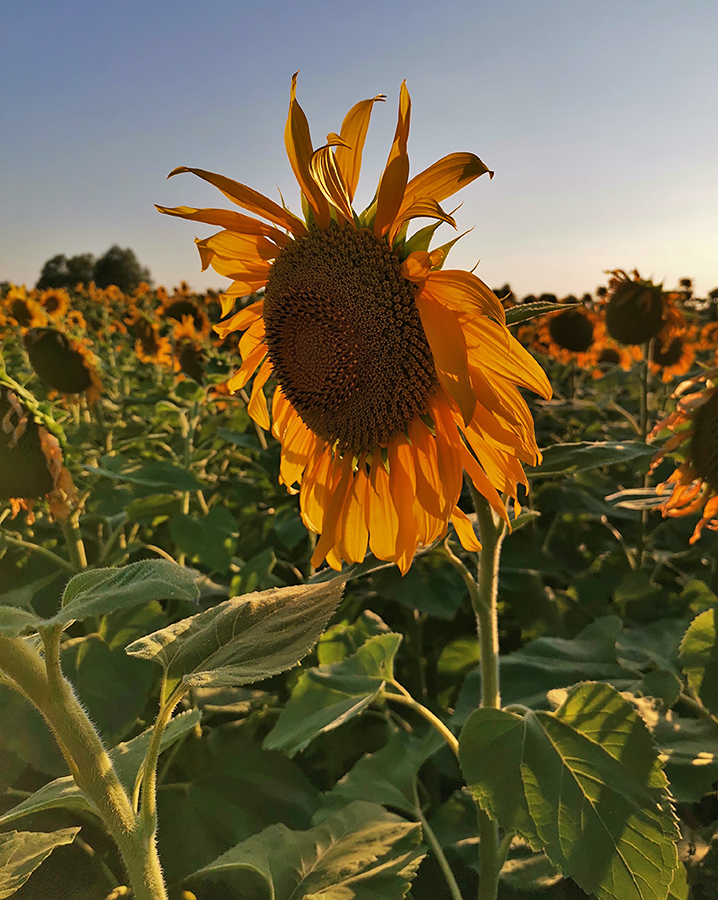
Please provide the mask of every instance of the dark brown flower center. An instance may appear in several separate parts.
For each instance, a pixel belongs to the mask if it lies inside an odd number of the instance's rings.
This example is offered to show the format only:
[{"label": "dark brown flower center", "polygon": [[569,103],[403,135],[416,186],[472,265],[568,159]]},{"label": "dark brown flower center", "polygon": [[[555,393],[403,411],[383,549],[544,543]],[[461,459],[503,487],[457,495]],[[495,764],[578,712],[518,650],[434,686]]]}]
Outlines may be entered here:
[{"label": "dark brown flower center", "polygon": [[416,285],[402,276],[399,262],[386,243],[367,230],[330,228],[311,232],[282,250],[269,271],[264,307],[266,340],[275,375],[290,402],[309,428],[331,444],[337,444],[339,451],[357,453],[386,444],[405,429],[412,418],[426,412],[428,396],[437,379],[433,359],[415,302]]},{"label": "dark brown flower center", "polygon": [[684,347],[684,343],[682,337],[676,337],[664,348],[659,340],[653,342],[651,350],[651,360],[658,365],[664,367],[674,366],[680,359],[683,353]]},{"label": "dark brown flower center", "polygon": [[706,481],[713,490],[718,492],[718,390],[715,390],[709,400],[697,409],[694,416],[694,431],[691,443],[691,455],[693,464],[700,478]]},{"label": "dark brown flower center", "polygon": [[72,394],[84,391],[91,386],[91,374],[81,353],[72,347],[66,336],[62,332],[49,328],[34,328],[27,333],[24,340],[29,359],[36,373],[47,386],[65,394]]},{"label": "dark brown flower center", "polygon": [[582,311],[577,309],[565,311],[550,319],[549,326],[549,332],[553,341],[561,347],[575,353],[585,352],[592,345],[594,329],[592,323]]},{"label": "dark brown flower center", "polygon": [[627,281],[617,285],[606,308],[606,326],[611,337],[623,344],[636,345],[645,343],[658,334],[663,325],[664,305],[662,290],[659,286]]}]

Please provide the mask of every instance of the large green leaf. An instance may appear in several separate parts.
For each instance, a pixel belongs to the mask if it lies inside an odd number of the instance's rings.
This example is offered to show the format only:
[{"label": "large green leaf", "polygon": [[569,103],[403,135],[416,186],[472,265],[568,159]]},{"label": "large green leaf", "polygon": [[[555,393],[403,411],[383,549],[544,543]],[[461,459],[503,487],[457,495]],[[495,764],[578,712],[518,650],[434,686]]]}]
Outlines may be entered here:
[{"label": "large green leaf", "polygon": [[564,875],[572,877],[583,890],[603,900],[665,900],[678,863],[675,841],[679,833],[666,796],[666,782],[649,732],[630,704],[606,684],[582,684],[572,691],[557,713],[528,711],[523,717],[499,710],[479,709],[467,721],[460,738],[461,762],[468,786],[480,805],[507,830],[515,830],[537,850],[542,848],[550,860]]},{"label": "large green leaf", "polygon": [[80,828],[72,827],[50,832],[12,832],[0,834],[0,898],[7,898],[16,892],[29,878],[56,847],[72,843]]},{"label": "large green leaf", "polygon": [[665,772],[670,782],[672,794],[680,802],[697,802],[710,791],[714,782],[718,781],[718,724],[707,718],[684,718],[669,712],[658,720],[653,730],[654,736],[665,764]]},{"label": "large green leaf", "polygon": [[167,677],[167,692],[180,682],[196,686],[230,686],[255,682],[291,668],[312,649],[341,600],[344,583],[337,578],[328,583],[277,588],[232,599],[133,642],[125,649],[130,655],[153,660],[164,667]]},{"label": "large green leaf", "polygon": [[712,608],[700,613],[691,623],[681,643],[680,652],[682,666],[691,688],[710,712],[714,715],[718,715],[718,645],[716,625],[718,609]]},{"label": "large green leaf", "polygon": [[531,478],[539,478],[557,475],[565,476],[607,465],[637,461],[650,458],[655,455],[655,448],[638,441],[605,441],[595,442],[558,443],[542,450],[543,460],[539,467],[527,469],[527,475]]},{"label": "large green leaf", "polygon": [[371,637],[351,656],[338,662],[309,669],[300,676],[290,699],[263,744],[268,749],[280,749],[291,756],[304,748],[319,734],[334,729],[365,710],[379,694],[386,683],[393,679],[393,661],[402,639],[397,633],[387,633]]},{"label": "large green leaf", "polygon": [[356,801],[340,810],[317,826],[307,831],[293,831],[281,824],[273,825],[230,850],[185,880],[190,884],[206,880],[231,885],[236,900],[287,900],[331,898],[337,900],[400,900],[406,896],[412,879],[424,855],[420,842],[420,826],[406,821],[375,804]]},{"label": "large green leaf", "polygon": [[64,591],[61,610],[45,624],[66,624],[92,616],[104,615],[119,609],[160,600],[176,599],[196,602],[199,596],[199,590],[196,585],[196,572],[163,559],[147,559],[119,568],[90,569],[72,577]]}]

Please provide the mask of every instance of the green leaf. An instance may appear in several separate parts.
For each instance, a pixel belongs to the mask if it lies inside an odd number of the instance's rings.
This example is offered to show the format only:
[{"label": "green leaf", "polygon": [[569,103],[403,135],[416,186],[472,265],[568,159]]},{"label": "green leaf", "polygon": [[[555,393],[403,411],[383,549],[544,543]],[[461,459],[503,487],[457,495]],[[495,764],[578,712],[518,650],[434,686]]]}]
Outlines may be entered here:
[{"label": "green leaf", "polygon": [[343,622],[330,627],[322,635],[316,647],[317,658],[320,665],[325,665],[341,661],[354,654],[369,638],[379,634],[389,633],[391,629],[378,615],[369,610],[364,610],[353,624]]},{"label": "green leaf", "polygon": [[104,465],[98,466],[83,464],[82,468],[89,473],[100,475],[111,480],[124,482],[157,489],[168,489],[184,491],[192,491],[201,490],[205,485],[190,471],[167,461],[156,461],[140,467],[133,466],[129,470],[117,471]]},{"label": "green leaf", "polygon": [[303,585],[277,588],[232,599],[133,642],[125,649],[130,655],[153,660],[164,667],[167,678],[167,693],[179,682],[196,686],[231,686],[255,682],[293,667],[312,649],[341,600],[344,582],[336,579],[325,585]]},{"label": "green leaf", "polygon": [[681,692],[682,686],[680,679],[674,673],[661,669],[653,669],[645,674],[639,683],[632,689],[634,693],[639,693],[644,696],[649,696],[658,699],[666,707],[672,707],[677,700]]},{"label": "green leaf", "polygon": [[35,832],[12,832],[0,834],[0,898],[7,898],[25,884],[32,874],[52,852],[56,847],[72,843],[80,828],[72,827],[47,833]]},{"label": "green leaf", "polygon": [[[27,815],[52,809],[61,808],[79,812],[89,812],[100,815],[93,802],[77,787],[72,776],[64,776],[46,784],[0,817],[0,826],[6,825]],[[128,792],[132,791],[137,773],[142,765],[148,749],[152,735],[152,727],[148,729],[128,742],[119,744],[108,752],[120,781]],[[200,721],[200,710],[193,709],[180,713],[172,719],[163,733],[161,744],[162,752],[183,736]]]},{"label": "green leaf", "polygon": [[417,792],[416,781],[420,768],[431,755],[444,746],[443,738],[431,728],[422,738],[416,738],[402,731],[392,734],[384,747],[374,753],[363,756],[352,768],[324,797],[324,805],[315,818],[315,822],[328,815],[330,811],[344,807],[353,800],[362,800],[386,806],[416,818],[421,808]]},{"label": "green leaf", "polygon": [[685,621],[681,619],[662,619],[642,626],[624,630],[617,640],[616,647],[618,660],[625,668],[640,671],[651,669],[664,670],[668,672],[679,672],[678,657],[679,646],[685,630]]},{"label": "green leaf", "polygon": [[8,606],[0,606],[0,633],[8,637],[16,637],[26,631],[31,630],[37,630],[38,626],[42,624],[44,620],[35,614],[24,609]]},{"label": "green leaf", "polygon": [[213,570],[225,573],[229,571],[236,542],[237,522],[233,515],[224,506],[214,505],[205,516],[192,516],[179,513],[171,517],[168,524],[171,535],[178,548],[192,560],[197,560]]},{"label": "green leaf", "polygon": [[681,663],[691,689],[698,696],[705,707],[714,715],[718,715],[718,643],[716,631],[716,619],[718,615],[718,609],[712,608],[700,613],[691,623],[681,643],[680,650]]},{"label": "green leaf", "polygon": [[303,749],[319,734],[334,729],[365,710],[379,694],[386,683],[393,679],[393,661],[401,641],[401,635],[388,633],[372,637],[363,644],[355,654],[339,662],[310,669],[300,676],[290,698],[264,743],[266,749],[280,749],[291,756]]},{"label": "green leaf", "polygon": [[647,459],[655,455],[655,448],[638,441],[607,441],[603,442],[556,443],[542,451],[543,461],[539,467],[525,469],[529,478],[541,478],[556,475],[564,476],[597,468],[603,466]]},{"label": "green leaf", "polygon": [[569,304],[545,302],[536,302],[534,303],[518,305],[506,310],[506,325],[514,325],[526,321],[543,314],[559,310],[571,308],[576,309],[576,304]]},{"label": "green leaf", "polygon": [[629,703],[606,684],[583,684],[572,691],[556,714],[530,711],[522,718],[500,710],[478,709],[468,720],[460,737],[460,757],[467,784],[480,805],[506,829],[517,831],[536,850],[543,849],[550,861],[565,875],[573,878],[583,890],[603,900],[665,900],[678,863],[675,842],[679,833],[665,793],[666,784],[650,734]]},{"label": "green leaf", "polygon": [[355,801],[309,831],[293,831],[281,824],[273,825],[230,850],[185,880],[192,883],[201,879],[231,884],[237,900],[258,900],[263,897],[279,900],[334,898],[340,900],[403,900],[424,854],[420,843],[420,825],[408,822],[374,804]]},{"label": "green leaf", "polygon": [[[622,625],[620,618],[611,615],[599,618],[585,628],[573,639],[543,637],[530,642],[524,648],[500,658],[502,698],[505,704],[519,703],[532,707],[547,706],[546,693],[553,689],[570,686],[582,679],[612,681],[625,688],[636,678],[619,664],[616,655],[616,641],[621,633]],[[480,689],[480,674],[477,670],[467,675],[456,705],[456,721],[461,722],[479,705]]]}]

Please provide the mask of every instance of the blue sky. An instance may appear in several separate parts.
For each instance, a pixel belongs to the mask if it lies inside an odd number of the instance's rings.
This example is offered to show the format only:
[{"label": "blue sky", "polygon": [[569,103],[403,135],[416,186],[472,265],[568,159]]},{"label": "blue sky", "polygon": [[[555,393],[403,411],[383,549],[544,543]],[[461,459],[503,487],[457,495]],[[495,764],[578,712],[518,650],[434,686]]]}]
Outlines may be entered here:
[{"label": "blue sky", "polygon": [[693,277],[700,293],[718,286],[718,4],[713,0],[601,0],[444,0],[437,2],[310,0],[204,0],[124,0],[112,5],[90,0],[3,0],[0,107],[3,127],[0,175],[0,278],[33,285],[45,260],[56,254],[103,253],[112,243],[132,247],[157,281],[170,287],[185,279],[195,288],[224,286],[228,281],[213,273],[201,274],[193,239],[213,229],[160,216],[152,205],[226,205],[220,193],[188,174],[164,180],[173,167],[184,164],[221,172],[276,198],[280,188],[289,207],[299,210],[298,190],[284,152],[283,135],[292,73],[300,69],[298,93],[318,147],[356,101],[385,92],[388,101],[375,107],[357,199],[360,205],[372,197],[394,133],[399,84],[405,77],[412,97],[411,162],[414,174],[448,152],[471,149],[497,173],[492,182],[485,176],[456,196],[464,202],[456,217],[461,230],[476,226],[453,250],[450,265],[470,267],[481,260],[477,273],[494,288],[508,281],[517,293],[582,293],[606,282],[605,269],[634,268],[671,288],[681,276]]}]

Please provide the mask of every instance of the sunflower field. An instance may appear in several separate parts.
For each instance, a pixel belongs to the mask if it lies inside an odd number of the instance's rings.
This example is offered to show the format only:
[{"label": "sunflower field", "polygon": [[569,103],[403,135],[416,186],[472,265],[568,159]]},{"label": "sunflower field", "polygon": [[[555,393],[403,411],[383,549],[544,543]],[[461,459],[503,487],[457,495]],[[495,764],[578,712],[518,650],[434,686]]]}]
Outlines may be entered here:
[{"label": "sunflower field", "polygon": [[[314,151],[293,81],[285,142],[303,197],[303,219],[231,179],[188,167],[252,216],[224,209],[163,208],[159,211],[223,229],[197,242],[202,264],[233,280],[223,293],[139,286],[130,294],[92,284],[40,291],[10,284],[0,298],[0,897],[279,900],[474,900],[709,900],[718,894],[718,535],[718,296],[694,297],[688,280],[672,291],[633,272],[612,271],[594,296],[520,298],[443,264],[453,242],[429,249],[438,224],[457,225],[439,204],[489,169],[473,154],[453,154],[408,179],[409,95],[402,85],[397,131],[373,204],[359,215],[352,206],[373,99],[356,104],[326,146]],[[435,222],[409,233],[419,216]]]}]

